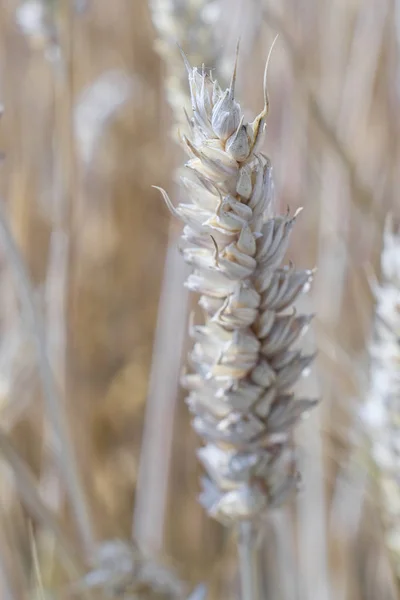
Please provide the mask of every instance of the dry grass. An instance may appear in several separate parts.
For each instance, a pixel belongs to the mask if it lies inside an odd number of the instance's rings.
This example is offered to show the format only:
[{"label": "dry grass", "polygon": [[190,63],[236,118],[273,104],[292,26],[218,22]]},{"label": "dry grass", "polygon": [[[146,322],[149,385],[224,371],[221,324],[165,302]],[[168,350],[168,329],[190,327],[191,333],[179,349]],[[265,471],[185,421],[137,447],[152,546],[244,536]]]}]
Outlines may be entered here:
[{"label": "dry grass", "polygon": [[[73,15],[67,0],[53,1],[66,70],[46,59],[42,39],[29,39],[14,24],[18,0],[11,0],[0,7],[0,58],[1,100],[5,107],[0,133],[0,146],[6,156],[1,168],[0,189],[12,231],[35,290],[36,308],[44,324],[57,386],[70,426],[72,443],[96,540],[130,537],[153,343],[169,232],[169,217],[151,184],[170,187],[170,176],[175,164],[169,135],[172,121],[163,92],[164,68],[153,47],[155,35],[147,0],[88,1],[86,11]],[[384,0],[262,0],[217,0],[223,6],[221,30],[228,9],[231,25],[220,54],[228,65],[240,32],[243,42],[238,71],[238,93],[253,115],[262,102],[259,79],[274,34],[280,33],[270,70],[270,114],[265,148],[274,166],[280,209],[306,207],[307,219],[299,218],[289,254],[300,269],[316,263],[318,271],[310,304],[303,310],[318,313],[314,344],[319,351],[316,374],[302,392],[325,400],[315,416],[305,422],[299,435],[305,488],[286,515],[274,517],[266,533],[266,597],[281,600],[334,600],[395,599],[375,500],[376,490],[366,466],[363,432],[357,415],[366,395],[366,347],[370,332],[373,298],[367,285],[366,264],[378,273],[383,223],[389,209],[399,220],[399,103],[400,61],[397,1]],[[85,562],[81,530],[74,515],[71,491],[56,460],[34,343],[27,329],[15,279],[15,265],[1,243],[0,431],[5,460],[1,463],[0,570],[15,599],[24,599],[35,584],[32,547],[37,548],[45,586],[75,578]],[[235,557],[231,542],[218,525],[208,522],[196,500],[199,473],[194,454],[198,441],[191,430],[182,397],[167,427],[173,427],[167,511],[162,529],[153,533],[186,582],[210,581],[210,597],[234,597],[236,588]],[[121,95],[93,139],[90,160],[82,156],[82,139],[75,145],[73,119],[94,83],[108,74]],[[56,528],[38,500],[36,508],[31,506],[33,495],[20,487],[33,480],[48,509],[57,514]],[[30,476],[12,479],[14,448]],[[167,362],[174,350],[174,343],[158,349]]]}]

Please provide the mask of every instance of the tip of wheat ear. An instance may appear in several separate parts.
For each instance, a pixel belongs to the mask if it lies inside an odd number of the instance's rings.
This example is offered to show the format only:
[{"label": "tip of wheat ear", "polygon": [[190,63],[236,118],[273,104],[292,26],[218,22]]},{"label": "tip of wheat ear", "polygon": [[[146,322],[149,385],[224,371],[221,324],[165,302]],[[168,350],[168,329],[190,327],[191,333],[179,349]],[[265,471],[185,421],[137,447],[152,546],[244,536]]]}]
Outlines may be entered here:
[{"label": "tip of wheat ear", "polygon": [[293,440],[293,427],[316,404],[315,400],[295,398],[291,388],[308,367],[314,357],[303,355],[295,345],[312,319],[312,315],[299,315],[292,309],[296,298],[307,289],[313,276],[313,270],[295,270],[293,265],[282,265],[293,226],[299,213],[279,215],[274,214],[272,171],[269,159],[257,150],[269,106],[267,88],[267,65],[264,76],[264,108],[252,123],[247,123],[234,96],[236,63],[229,88],[223,91],[206,68],[192,68],[183,53],[188,75],[192,106],[190,121],[191,136],[182,139],[189,158],[186,167],[188,174],[183,180],[185,199],[175,207],[164,190],[160,190],[169,209],[184,222],[182,241],[183,257],[193,268],[185,286],[201,295],[199,301],[204,317],[200,324],[191,323],[190,332],[195,344],[189,355],[190,371],[181,378],[188,391],[187,403],[194,416],[193,426],[206,443],[198,455],[206,470],[200,500],[212,516],[224,522],[234,522],[259,516],[268,508],[282,503],[299,484]]}]

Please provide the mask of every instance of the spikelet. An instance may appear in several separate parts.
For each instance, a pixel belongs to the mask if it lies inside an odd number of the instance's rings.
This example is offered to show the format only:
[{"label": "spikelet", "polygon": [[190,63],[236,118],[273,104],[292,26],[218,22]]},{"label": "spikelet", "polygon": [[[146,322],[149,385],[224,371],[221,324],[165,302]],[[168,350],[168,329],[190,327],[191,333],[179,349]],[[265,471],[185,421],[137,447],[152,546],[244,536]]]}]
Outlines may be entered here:
[{"label": "spikelet", "polygon": [[166,193],[161,190],[168,206],[185,224],[182,237],[182,250],[185,260],[194,268],[185,285],[201,295],[199,303],[204,313],[204,324],[189,326],[194,345],[190,358],[191,372],[183,376],[183,383],[189,392],[187,403],[194,416],[193,426],[207,444],[197,452],[207,472],[200,500],[212,516],[225,523],[256,517],[268,507],[282,503],[297,486],[298,480],[292,433],[297,420],[316,403],[311,399],[296,399],[290,389],[313,359],[291,348],[310,322],[311,316],[297,315],[292,306],[298,295],[308,287],[312,277],[311,270],[297,270],[291,265],[281,266],[298,213],[273,216],[273,188],[270,160],[257,150],[268,109],[266,74],[264,80],[265,107],[252,123],[246,123],[234,95],[236,66],[228,89],[224,91],[205,69],[192,68],[185,57],[189,78],[193,115],[190,121],[191,137],[182,139],[190,158],[187,164],[188,177],[181,178],[189,200],[174,207]]},{"label": "spikelet", "polygon": [[376,306],[374,334],[370,349],[370,386],[365,415],[369,428],[372,456],[377,467],[381,501],[381,509],[387,546],[392,557],[397,576],[400,577],[400,433],[400,234],[394,232],[389,219],[385,229],[381,265],[381,284],[375,288]]}]

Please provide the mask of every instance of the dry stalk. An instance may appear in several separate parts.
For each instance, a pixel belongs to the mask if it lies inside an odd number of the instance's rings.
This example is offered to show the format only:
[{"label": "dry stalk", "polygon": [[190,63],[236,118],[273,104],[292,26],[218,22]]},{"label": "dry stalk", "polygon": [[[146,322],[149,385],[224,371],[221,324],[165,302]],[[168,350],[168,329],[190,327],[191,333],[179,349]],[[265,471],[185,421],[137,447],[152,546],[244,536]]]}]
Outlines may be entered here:
[{"label": "dry stalk", "polygon": [[395,232],[389,219],[385,229],[381,259],[382,281],[375,289],[376,304],[374,336],[370,346],[370,385],[368,399],[365,409],[365,417],[369,426],[372,457],[376,465],[380,491],[381,513],[385,531],[386,542],[398,580],[400,577],[400,501],[399,468],[400,410],[399,402],[400,394],[400,375],[399,371],[400,355],[400,234]]},{"label": "dry stalk", "polygon": [[169,209],[185,223],[182,239],[182,253],[193,270],[185,286],[201,295],[199,304],[204,314],[204,325],[190,325],[190,333],[195,342],[189,361],[193,372],[183,377],[183,384],[190,391],[186,402],[194,415],[193,426],[206,443],[197,453],[206,470],[200,501],[213,518],[238,528],[243,599],[259,598],[259,584],[254,555],[255,531],[259,520],[268,509],[283,504],[297,487],[299,480],[293,438],[293,427],[317,402],[309,399],[296,399],[290,390],[313,359],[292,348],[310,322],[312,315],[297,315],[292,303],[309,285],[313,272],[281,265],[298,212],[277,217],[273,213],[273,187],[270,160],[257,149],[263,133],[269,106],[265,70],[264,83],[264,108],[252,123],[246,123],[235,97],[236,64],[229,87],[224,93],[207,69],[192,68],[185,57],[189,80],[193,112],[190,122],[191,135],[182,139],[190,158],[186,166],[189,175],[182,182],[191,201],[174,207],[165,191],[161,190]]},{"label": "dry stalk", "polygon": [[[67,368],[67,323],[66,306],[69,277],[70,247],[69,233],[71,206],[71,199],[76,196],[74,187],[75,171],[75,158],[73,132],[73,101],[72,70],[73,20],[75,12],[79,10],[79,2],[66,0],[22,0],[16,12],[16,21],[25,35],[37,46],[44,49],[46,58],[52,61],[53,90],[55,115],[53,149],[55,166],[52,201],[49,211],[52,225],[45,290],[45,321],[41,324],[32,301],[30,310],[32,322],[36,321],[36,330],[43,347],[38,356],[45,391],[49,420],[45,423],[43,460],[40,490],[55,512],[59,511],[63,499],[62,478],[72,502],[88,558],[94,550],[94,538],[86,500],[75,464],[73,441],[67,432],[63,434],[62,430],[67,428],[68,412],[65,404]],[[30,281],[25,279],[26,294],[30,294]],[[64,468],[57,472],[59,460],[64,461]],[[7,250],[12,260],[11,239]],[[25,268],[21,261],[20,269],[21,275]],[[54,461],[53,451],[59,454]],[[21,277],[21,288],[25,277]],[[59,421],[56,426],[56,419],[57,412]]]},{"label": "dry stalk", "polygon": [[49,420],[52,427],[52,442],[55,458],[62,474],[69,495],[83,543],[89,556],[93,548],[93,537],[87,504],[80,481],[72,442],[65,412],[48,358],[42,323],[35,305],[34,294],[23,260],[16,245],[9,227],[4,210],[0,202],[0,237],[6,257],[13,271],[22,307],[22,312],[26,325],[32,336],[34,342],[39,371],[42,383],[44,398]]},{"label": "dry stalk", "polygon": [[20,560],[18,551],[15,546],[14,541],[8,530],[8,524],[1,514],[0,517],[0,597],[5,600],[14,600],[17,598],[23,600],[27,600],[27,577]]},{"label": "dry stalk", "polygon": [[68,535],[63,529],[53,512],[45,505],[40,496],[37,487],[35,477],[29,468],[20,457],[17,451],[4,433],[0,429],[0,455],[7,463],[12,470],[14,477],[15,485],[18,491],[21,501],[34,521],[51,531],[56,539],[59,550],[63,558],[64,563],[75,576],[83,571],[84,558],[77,546],[73,544]]}]

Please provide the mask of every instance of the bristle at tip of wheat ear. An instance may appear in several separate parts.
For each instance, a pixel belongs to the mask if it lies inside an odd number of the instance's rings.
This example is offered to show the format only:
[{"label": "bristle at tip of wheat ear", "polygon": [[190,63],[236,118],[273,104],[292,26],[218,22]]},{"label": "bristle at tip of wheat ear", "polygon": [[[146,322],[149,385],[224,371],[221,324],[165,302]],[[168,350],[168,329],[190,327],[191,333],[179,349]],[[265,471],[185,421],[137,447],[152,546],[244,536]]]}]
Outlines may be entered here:
[{"label": "bristle at tip of wheat ear", "polygon": [[206,69],[193,68],[182,51],[188,73],[193,115],[190,121],[191,136],[182,140],[190,158],[186,165],[189,174],[182,182],[192,202],[174,205],[165,190],[159,189],[170,211],[185,223],[182,237],[184,258],[194,268],[185,285],[200,295],[199,304],[204,313],[204,324],[196,326],[191,316],[190,333],[195,345],[188,358],[192,371],[183,375],[182,380],[189,393],[187,404],[194,415],[193,426],[206,443],[197,453],[207,472],[200,500],[211,515],[223,522],[230,523],[259,516],[269,507],[281,504],[298,485],[299,477],[293,441],[293,427],[318,401],[309,399],[298,399],[289,391],[314,358],[291,348],[311,322],[312,315],[298,315],[292,308],[295,300],[310,284],[315,271],[295,269],[293,265],[280,266],[289,243],[289,236],[300,210],[291,215],[271,215],[273,185],[269,158],[256,151],[268,111],[267,74],[269,54],[264,74],[264,108],[252,123],[246,123],[233,93],[236,76],[236,61],[229,89],[224,92]]}]

